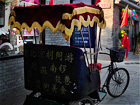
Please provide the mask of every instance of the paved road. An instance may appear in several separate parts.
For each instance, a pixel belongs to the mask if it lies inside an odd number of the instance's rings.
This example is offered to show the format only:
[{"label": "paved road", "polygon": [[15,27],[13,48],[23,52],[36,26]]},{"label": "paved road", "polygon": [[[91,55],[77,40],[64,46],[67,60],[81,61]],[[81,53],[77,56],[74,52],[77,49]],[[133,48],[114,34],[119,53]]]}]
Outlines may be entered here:
[{"label": "paved road", "polygon": [[[132,56],[134,55],[131,55],[130,58],[121,63],[118,63],[118,67],[122,67],[126,68],[129,72],[130,76],[130,82],[128,87],[125,93],[121,96],[117,98],[114,98],[110,97],[107,93],[107,95],[104,99],[99,105],[140,105],[140,60],[139,58],[140,56],[135,56],[135,59],[131,59],[133,58]],[[101,79],[103,79],[102,81],[104,80],[105,72],[108,70],[104,69],[103,68],[101,75]],[[109,64],[109,61],[101,60],[98,61],[101,62],[103,66]]]}]

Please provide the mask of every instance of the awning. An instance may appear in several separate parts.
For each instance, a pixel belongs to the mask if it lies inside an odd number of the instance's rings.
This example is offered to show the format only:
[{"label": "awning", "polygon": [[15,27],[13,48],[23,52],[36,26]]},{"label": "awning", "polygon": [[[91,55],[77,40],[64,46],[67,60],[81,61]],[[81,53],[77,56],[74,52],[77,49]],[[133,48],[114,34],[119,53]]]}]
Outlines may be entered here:
[{"label": "awning", "polygon": [[21,7],[15,7],[13,11],[10,13],[9,22],[9,26],[12,22],[12,28],[17,28],[21,31],[24,28],[26,28],[28,32],[32,32],[31,31],[34,27],[38,28],[41,33],[47,26],[54,34],[58,31],[59,29],[66,40],[69,40],[71,36],[74,29],[74,26],[77,26],[79,30],[81,29],[81,25],[83,25],[86,27],[90,25],[92,28],[94,24],[94,22],[97,22],[99,27],[101,28],[105,28],[106,24],[103,11],[100,7],[93,5],[88,5],[81,3],[77,3],[75,4],[54,5],[45,5],[39,6]]}]

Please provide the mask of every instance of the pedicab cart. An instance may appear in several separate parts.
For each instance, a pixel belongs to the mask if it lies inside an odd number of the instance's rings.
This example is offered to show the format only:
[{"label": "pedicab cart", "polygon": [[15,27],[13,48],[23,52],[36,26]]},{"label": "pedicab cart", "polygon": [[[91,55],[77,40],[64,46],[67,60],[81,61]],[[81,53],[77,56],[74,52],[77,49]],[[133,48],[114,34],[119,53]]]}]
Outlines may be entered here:
[{"label": "pedicab cart", "polygon": [[[30,33],[32,29],[37,28],[42,33],[47,26],[54,34],[59,30],[64,38],[68,41],[74,39],[74,43],[73,46],[46,45],[42,43],[42,39],[40,39],[40,44],[24,44],[24,66],[25,88],[32,91],[31,95],[27,95],[24,105],[86,105],[87,102],[93,105],[95,101],[93,99],[101,101],[98,93],[100,84],[100,76],[99,72],[96,68],[98,51],[99,51],[100,44],[101,28],[105,28],[106,24],[104,17],[103,11],[100,7],[93,5],[88,5],[81,3],[74,4],[52,5],[47,5],[24,7],[15,7],[13,11],[10,13],[9,22],[12,28],[16,28],[21,31],[25,28]],[[82,33],[82,27],[87,27],[89,34],[85,39],[84,33]],[[97,29],[93,30],[90,28],[96,26],[96,22],[100,29],[99,35],[98,39],[96,34]],[[75,38],[73,32],[76,26],[79,31],[81,36],[76,37]],[[84,47],[84,51],[79,48]],[[91,32],[94,36],[92,38]],[[89,51],[85,48],[88,47]],[[88,40],[88,44],[87,42],[86,38]]]}]

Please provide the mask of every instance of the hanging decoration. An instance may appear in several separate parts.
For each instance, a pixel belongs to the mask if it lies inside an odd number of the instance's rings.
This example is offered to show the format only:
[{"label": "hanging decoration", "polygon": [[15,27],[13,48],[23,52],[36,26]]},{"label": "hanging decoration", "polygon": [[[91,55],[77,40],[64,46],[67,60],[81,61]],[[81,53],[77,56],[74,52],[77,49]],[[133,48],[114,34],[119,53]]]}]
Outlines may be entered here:
[{"label": "hanging decoration", "polygon": [[[134,8],[133,10],[132,10],[128,8],[128,19],[136,20],[134,19],[137,19],[135,18],[139,16],[137,14]],[[125,8],[122,9],[120,14],[123,16],[125,12],[126,8],[124,9]]]},{"label": "hanging decoration", "polygon": [[[123,26],[127,26],[128,24],[128,20],[131,21],[137,19],[135,18],[139,16],[137,14],[134,8],[133,10],[132,10],[128,8],[128,5],[125,9],[123,8],[121,12],[122,17],[121,18],[122,21],[120,27],[121,29]],[[122,47],[126,48],[126,59],[128,56],[128,51],[130,51],[130,48],[129,37],[125,31],[123,30],[121,30],[121,34],[119,34],[119,38],[122,45]]]},{"label": "hanging decoration", "polygon": [[39,0],[20,0],[23,1],[30,3],[38,4],[39,5],[40,4]]},{"label": "hanging decoration", "polygon": [[123,14],[121,18],[122,20],[120,28],[122,28],[122,27],[127,25],[128,21],[128,7],[127,5],[126,9],[125,9]]},{"label": "hanging decoration", "polygon": [[122,47],[126,48],[126,59],[128,56],[128,51],[130,51],[130,47],[129,38],[128,34],[123,30],[122,29],[119,35],[119,40],[120,42]]},{"label": "hanging decoration", "polygon": [[49,3],[49,5],[53,5],[53,0],[50,0]]}]

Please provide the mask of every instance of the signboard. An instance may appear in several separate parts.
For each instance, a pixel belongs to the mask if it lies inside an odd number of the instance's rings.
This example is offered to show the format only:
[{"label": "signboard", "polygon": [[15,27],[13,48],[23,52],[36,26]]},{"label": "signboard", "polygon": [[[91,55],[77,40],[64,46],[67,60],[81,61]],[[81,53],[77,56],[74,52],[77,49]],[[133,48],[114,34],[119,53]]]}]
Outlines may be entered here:
[{"label": "signboard", "polygon": [[38,35],[39,34],[38,29],[34,29],[29,33],[25,28],[23,31],[23,35],[35,35],[33,34]]},{"label": "signboard", "polygon": [[111,3],[102,3],[98,5],[100,6],[100,7],[104,9],[108,9],[111,8]]},{"label": "signboard", "polygon": [[39,4],[39,0],[20,0],[23,1],[31,3]]},{"label": "signboard", "polygon": [[[71,46],[84,47],[83,40],[81,36],[80,29],[79,31],[77,26],[75,26],[74,29],[74,31],[71,38],[70,43]],[[95,46],[96,32],[97,34],[96,29],[97,31],[97,25],[98,24],[94,23],[94,27],[90,27],[90,33],[91,47],[94,48]],[[89,39],[88,27],[81,26],[82,34],[83,32],[84,42],[86,46],[86,48],[90,48]]]},{"label": "signboard", "polygon": [[99,73],[95,72],[95,77],[93,82],[90,82],[89,77],[88,79],[89,73],[88,68],[86,65],[84,54],[82,50],[78,48],[65,46],[42,45],[29,44],[25,44],[24,47],[24,64],[25,84],[25,88],[31,90],[40,92],[45,95],[49,97],[52,97],[52,99],[60,99],[58,98],[69,100],[73,100],[77,99],[82,98],[91,92],[96,91],[94,90],[98,89],[99,83]]},{"label": "signboard", "polygon": [[[82,51],[79,49],[65,46],[61,47],[63,46],[43,45],[31,45],[25,44],[24,55],[24,61],[25,83],[25,88],[27,89],[34,90],[38,90],[45,94],[54,94],[59,97],[62,95],[64,95],[63,99],[67,95],[72,95],[71,90],[74,94],[73,86],[74,84],[77,88],[77,82],[78,78],[76,78],[78,74],[77,73],[79,69],[79,71],[82,69],[77,67],[77,62],[79,63],[84,61],[85,63],[84,59],[80,59],[80,55],[84,56]],[[77,74],[75,77],[72,75]],[[87,72],[89,71],[85,68],[84,70],[87,70]],[[79,65],[83,65],[85,64],[81,64]],[[79,58],[79,59],[75,59],[78,58]]]}]

